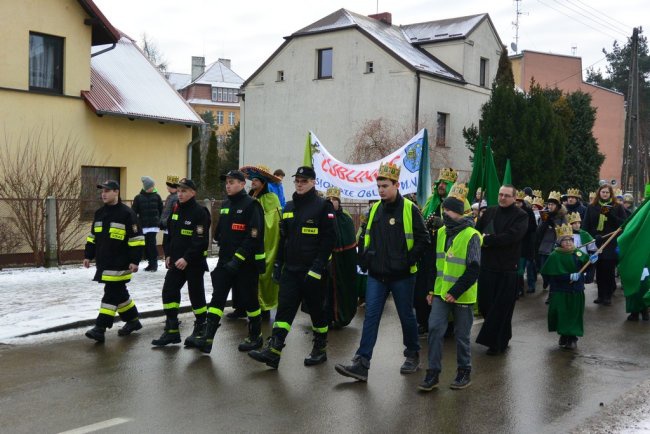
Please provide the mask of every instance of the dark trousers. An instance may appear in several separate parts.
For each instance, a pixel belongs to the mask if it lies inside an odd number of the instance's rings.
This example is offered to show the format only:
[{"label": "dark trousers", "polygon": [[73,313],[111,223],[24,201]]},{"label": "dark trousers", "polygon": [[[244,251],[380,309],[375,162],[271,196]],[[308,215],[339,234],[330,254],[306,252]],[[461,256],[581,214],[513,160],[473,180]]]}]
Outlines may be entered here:
[{"label": "dark trousers", "polygon": [[244,264],[235,275],[222,266],[221,259],[216,268],[210,273],[212,282],[213,289],[212,298],[209,304],[208,311],[221,317],[227,300],[228,295],[232,289],[234,294],[238,294],[238,307],[245,309],[249,317],[260,316],[260,308],[258,294],[258,286],[259,274],[254,264]]},{"label": "dark trousers", "polygon": [[[163,256],[166,257],[168,256],[168,252],[166,251],[165,247],[168,241],[169,235],[167,232],[167,230],[165,230],[163,234],[162,249],[163,247]],[[146,242],[145,243],[146,245]]]},{"label": "dark trousers", "polygon": [[282,273],[279,286],[279,294],[277,311],[273,328],[273,335],[278,337],[283,340],[285,339],[302,301],[306,303],[312,323],[312,328],[315,332],[326,333],[328,329],[328,324],[324,307],[325,289],[325,274],[320,281],[312,278],[306,279],[307,271],[290,271],[285,268]]},{"label": "dark trousers", "polygon": [[595,263],[597,288],[598,294],[598,298],[604,301],[611,299],[613,293],[616,288],[615,274],[616,268],[616,259],[600,259]]},{"label": "dark trousers", "polygon": [[125,282],[110,282],[105,283],[104,292],[101,302],[100,311],[95,324],[100,327],[111,328],[113,324],[115,315],[118,313],[124,322],[138,319],[138,312],[134,302],[131,299]]},{"label": "dark trousers", "polygon": [[498,351],[505,351],[512,336],[511,322],[516,301],[517,271],[508,272],[481,269],[478,281],[478,303],[479,311],[484,318],[484,322],[475,342]]},{"label": "dark trousers", "polygon": [[145,238],[145,255],[148,262],[151,267],[157,268],[158,253],[157,248],[156,242],[157,232],[152,232],[144,234]]},{"label": "dark trousers", "polygon": [[164,282],[162,292],[163,307],[167,318],[177,318],[181,299],[181,289],[187,281],[190,301],[193,309],[194,314],[198,317],[205,316],[207,310],[203,277],[205,272],[202,268],[192,267],[188,267],[183,270],[179,270],[175,268],[171,268],[167,271]]}]

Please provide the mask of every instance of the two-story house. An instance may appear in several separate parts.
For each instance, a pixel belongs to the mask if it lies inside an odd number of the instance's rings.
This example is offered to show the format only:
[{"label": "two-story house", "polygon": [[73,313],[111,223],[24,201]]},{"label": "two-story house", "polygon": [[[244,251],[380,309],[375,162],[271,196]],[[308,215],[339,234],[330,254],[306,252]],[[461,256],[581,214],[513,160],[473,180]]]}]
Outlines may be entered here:
[{"label": "two-story house", "polygon": [[389,13],[365,16],[341,9],[286,37],[284,42],[243,84],[240,164],[264,164],[290,172],[302,163],[302,152],[308,131],[312,130],[334,155],[343,160],[350,154],[351,140],[364,122],[380,118],[414,132],[423,127],[428,128],[434,176],[439,168],[451,166],[461,171],[461,178],[468,178],[471,170],[470,155],[462,135],[462,129],[479,122],[481,105],[488,101],[503,46],[492,22],[487,14],[395,26]]},{"label": "two-story house", "polygon": [[163,191],[166,174],[187,175],[187,149],[191,139],[191,126],[203,124],[200,117],[174,90],[160,73],[146,58],[133,40],[118,31],[106,18],[92,0],[22,0],[0,2],[0,18],[3,36],[0,41],[0,144],[14,150],[29,138],[43,148],[48,146],[47,139],[53,137],[63,141],[70,140],[85,151],[86,158],[81,169],[84,189],[82,195],[97,198],[96,183],[112,177],[122,184],[122,198],[132,199],[142,187],[140,176],[147,175],[153,177]]}]

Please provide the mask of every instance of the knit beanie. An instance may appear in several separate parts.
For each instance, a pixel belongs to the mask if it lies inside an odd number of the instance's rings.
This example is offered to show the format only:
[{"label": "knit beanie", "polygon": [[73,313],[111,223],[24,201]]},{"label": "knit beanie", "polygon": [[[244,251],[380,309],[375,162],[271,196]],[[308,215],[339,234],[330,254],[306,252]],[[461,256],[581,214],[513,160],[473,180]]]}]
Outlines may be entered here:
[{"label": "knit beanie", "polygon": [[465,214],[464,213],[464,203],[460,200],[454,197],[449,196],[443,201],[442,208],[447,209],[461,215]]},{"label": "knit beanie", "polygon": [[155,183],[154,179],[148,176],[144,176],[142,177],[141,178],[141,182],[142,180],[144,190],[148,190],[153,187],[154,187]]}]

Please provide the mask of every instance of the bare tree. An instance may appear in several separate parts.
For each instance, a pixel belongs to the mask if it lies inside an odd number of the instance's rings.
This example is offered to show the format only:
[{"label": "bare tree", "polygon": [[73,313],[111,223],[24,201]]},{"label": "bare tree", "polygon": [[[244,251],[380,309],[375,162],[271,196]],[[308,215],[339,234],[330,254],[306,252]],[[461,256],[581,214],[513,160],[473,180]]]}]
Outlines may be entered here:
[{"label": "bare tree", "polygon": [[164,56],[153,39],[151,39],[146,33],[142,33],[141,39],[139,43],[140,47],[147,58],[161,73],[166,74],[168,67],[168,63]]},{"label": "bare tree", "polygon": [[81,172],[82,164],[92,159],[92,153],[78,146],[78,142],[70,135],[61,138],[52,125],[49,129],[42,127],[29,130],[24,136],[14,139],[5,134],[4,146],[0,147],[0,197],[18,199],[12,202],[13,224],[34,254],[34,264],[38,265],[41,261],[41,254],[44,250],[44,231],[45,217],[44,200],[51,195],[63,200],[58,207],[58,240],[60,249],[72,247],[77,238],[65,230],[79,220],[80,214]]}]

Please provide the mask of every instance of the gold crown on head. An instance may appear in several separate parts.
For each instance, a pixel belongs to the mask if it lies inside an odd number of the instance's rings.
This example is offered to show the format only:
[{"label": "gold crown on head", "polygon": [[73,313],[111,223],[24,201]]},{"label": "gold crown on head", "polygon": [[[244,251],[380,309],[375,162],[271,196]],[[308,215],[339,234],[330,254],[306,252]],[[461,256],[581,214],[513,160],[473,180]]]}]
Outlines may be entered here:
[{"label": "gold crown on head", "polygon": [[341,190],[339,187],[333,186],[331,187],[329,187],[326,191],[326,197],[328,197],[340,199]]},{"label": "gold crown on head", "polygon": [[173,184],[178,184],[179,180],[179,176],[173,175],[167,175],[166,182],[166,183]]},{"label": "gold crown on head", "polygon": [[454,182],[455,183],[458,177],[458,175],[456,171],[452,168],[442,168],[440,170],[438,179],[444,181]]},{"label": "gold crown on head", "polygon": [[579,189],[571,188],[570,187],[567,191],[566,196],[571,197],[581,198],[581,193]]},{"label": "gold crown on head", "polygon": [[533,190],[533,196],[536,197],[543,197],[543,195],[541,190]]},{"label": "gold crown on head", "polygon": [[523,201],[525,199],[526,195],[524,191],[517,191],[516,198],[516,200],[520,200]]},{"label": "gold crown on head", "polygon": [[573,231],[572,227],[568,224],[563,224],[555,228],[557,240],[559,240],[565,237],[573,237]]},{"label": "gold crown on head", "polygon": [[614,192],[614,196],[618,197],[622,197],[623,195],[623,193],[622,189],[615,189]]},{"label": "gold crown on head", "polygon": [[533,199],[532,204],[540,207],[541,208],[545,207],[544,206],[544,202],[542,198],[538,196]]},{"label": "gold crown on head", "polygon": [[448,197],[453,197],[463,202],[466,200],[468,192],[469,191],[467,186],[463,183],[459,183],[453,185],[449,194],[448,193]]},{"label": "gold crown on head", "polygon": [[596,193],[594,192],[590,192],[589,195],[589,201],[591,201],[596,197]]},{"label": "gold crown on head", "polygon": [[529,196],[526,195],[523,200],[529,205],[532,205],[533,203],[533,198]]},{"label": "gold crown on head", "polygon": [[548,200],[554,200],[558,202],[559,203],[561,203],[561,193],[557,191],[551,191],[549,194]]},{"label": "gold crown on head", "polygon": [[581,222],[581,217],[579,213],[577,212],[572,212],[574,213],[569,213],[567,216],[567,220],[568,224],[571,224],[577,222]]},{"label": "gold crown on head", "polygon": [[395,181],[399,181],[400,173],[401,169],[400,166],[388,162],[386,163],[380,163],[379,170],[377,176],[379,178],[384,178]]}]

